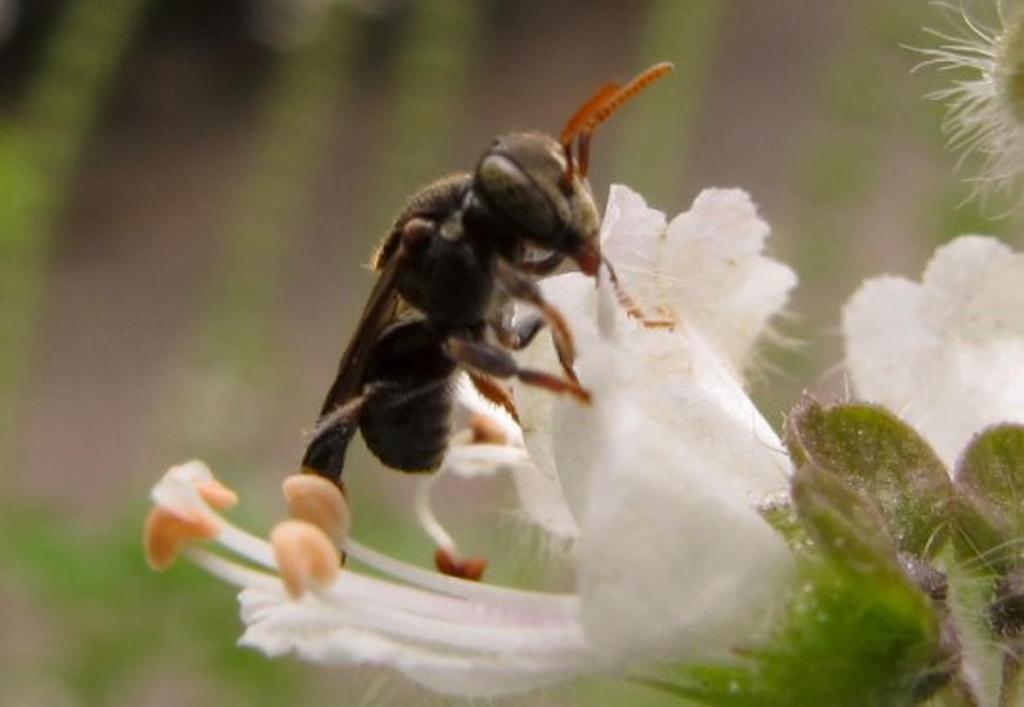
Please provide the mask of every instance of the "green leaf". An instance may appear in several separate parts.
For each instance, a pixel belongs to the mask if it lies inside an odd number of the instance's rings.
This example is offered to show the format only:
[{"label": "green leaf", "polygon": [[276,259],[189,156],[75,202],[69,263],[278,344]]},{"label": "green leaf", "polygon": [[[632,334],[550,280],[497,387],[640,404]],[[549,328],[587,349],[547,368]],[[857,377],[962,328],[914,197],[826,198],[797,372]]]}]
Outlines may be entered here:
[{"label": "green leaf", "polygon": [[786,443],[795,461],[807,461],[839,477],[877,504],[885,525],[901,551],[917,556],[932,557],[942,547],[950,503],[955,493],[946,468],[929,446],[915,431],[883,407],[864,404],[848,404],[825,407],[808,396],[797,406],[787,420]]},{"label": "green leaf", "polygon": [[963,493],[980,512],[999,529],[1006,540],[1024,537],[1024,426],[1013,424],[1002,424],[988,429],[976,436],[963,454],[957,465],[955,477]]}]

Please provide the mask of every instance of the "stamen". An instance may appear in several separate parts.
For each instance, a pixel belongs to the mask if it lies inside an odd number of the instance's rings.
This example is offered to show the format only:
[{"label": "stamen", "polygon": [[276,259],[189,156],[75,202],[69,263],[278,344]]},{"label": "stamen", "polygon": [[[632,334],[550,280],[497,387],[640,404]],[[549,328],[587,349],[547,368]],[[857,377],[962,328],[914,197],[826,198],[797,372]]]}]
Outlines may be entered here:
[{"label": "stamen", "polygon": [[437,479],[437,475],[431,475],[421,480],[417,485],[414,506],[416,517],[423,530],[434,542],[437,546],[453,554],[457,554],[457,547],[454,540],[437,518],[433,511],[430,497],[431,491]]},{"label": "stamen", "polygon": [[273,570],[277,570],[273,549],[266,539],[254,535],[221,519],[223,526],[216,539],[220,545],[251,562]]},{"label": "stamen", "polygon": [[458,558],[443,548],[438,548],[435,553],[435,565],[442,574],[470,581],[480,581],[488,565],[487,559],[480,556],[463,559]]},{"label": "stamen", "polygon": [[[413,585],[396,584],[392,581],[365,576],[349,571],[342,582],[336,582],[317,595],[320,599],[342,607],[353,600],[360,605],[379,604],[390,606],[400,613],[410,612],[424,616],[489,624],[519,623],[526,621],[536,625],[553,625],[575,616],[577,609],[577,599],[572,596],[501,588],[455,579],[403,563],[383,555],[385,562],[373,561],[372,556],[377,552],[348,542],[347,549],[360,557],[365,564]],[[183,551],[188,557],[224,580],[241,587],[280,589],[279,577],[194,546]],[[270,544],[235,527],[233,534],[246,536],[248,543],[266,545],[268,555],[274,554]],[[276,563],[271,556],[268,568],[277,571]],[[217,539],[220,543],[228,533],[222,532]]]},{"label": "stamen", "polygon": [[215,479],[198,482],[195,485],[200,496],[204,501],[212,507],[218,510],[226,510],[235,506],[238,502],[238,497],[236,492]]},{"label": "stamen", "polygon": [[[436,474],[423,479],[418,483],[414,504],[416,516],[422,528],[438,547],[434,555],[436,569],[446,575],[477,582],[482,576],[488,564],[485,557],[460,558],[455,541],[439,521],[433,511],[430,496],[432,488],[441,474]],[[488,421],[493,428],[498,426],[483,415],[473,415]]]},{"label": "stamen", "polygon": [[[579,625],[574,617],[569,616],[505,615],[501,608],[480,606],[434,595],[426,600],[432,605],[417,611],[408,611],[407,605],[397,605],[385,594],[388,601],[375,601],[373,596],[344,595],[341,588],[347,583],[343,580],[315,599],[320,609],[334,612],[343,623],[383,633],[406,640],[411,640],[458,649],[510,653],[518,648],[544,651],[553,657],[560,651],[578,651],[582,641]],[[351,611],[354,602],[359,611]],[[390,588],[380,587],[385,592]]]},{"label": "stamen", "polygon": [[302,596],[307,590],[326,588],[336,579],[340,571],[340,556],[331,541],[320,528],[308,522],[297,520],[288,520],[277,525],[270,534],[271,542],[281,578],[289,594],[296,599]]},{"label": "stamen", "polygon": [[279,590],[282,583],[278,577],[241,564],[200,547],[190,547],[181,552],[193,562],[210,573],[228,583],[240,588],[255,588],[269,590]]},{"label": "stamen", "polygon": [[[410,585],[409,591],[425,590],[449,597],[483,604],[506,611],[529,611],[552,617],[575,616],[580,608],[576,595],[525,590],[467,581],[403,562],[355,541],[349,537],[343,542],[343,550],[354,560],[387,576]],[[266,540],[232,524],[208,508],[197,493],[195,501],[202,506],[189,505],[189,510],[205,527],[199,532],[191,532],[186,539],[211,540],[240,557],[271,570],[277,570],[273,547]],[[175,497],[184,488],[193,488],[194,479],[183,478],[179,472],[182,468],[176,467],[165,474],[153,495]],[[146,542],[148,556],[158,559],[168,557],[168,552],[160,549],[149,550],[151,542],[162,546],[166,542],[158,531],[150,541],[150,525],[160,526],[168,521],[149,519],[147,523]],[[232,561],[213,556],[214,560],[203,560],[202,566],[218,574],[210,565],[221,566]],[[192,546],[185,551],[191,557],[213,555]],[[170,514],[180,521],[180,512],[173,513],[158,506],[152,515],[160,511]],[[173,556],[163,564],[150,560],[154,567],[161,568],[173,560]],[[249,568],[256,578],[271,576]],[[389,590],[398,591],[403,587],[390,584]],[[237,584],[237,580],[224,576],[228,581]],[[493,449],[510,450],[507,446]]]},{"label": "stamen", "polygon": [[523,590],[468,581],[426,570],[420,567],[403,562],[348,538],[343,549],[353,559],[384,574],[418,587],[450,596],[478,602],[503,604],[509,607],[517,606],[526,609],[542,610],[546,612],[574,614],[578,611],[578,600],[575,595]]},{"label": "stamen", "polygon": [[288,477],[283,484],[283,492],[292,518],[308,522],[320,529],[339,546],[343,543],[351,528],[351,514],[347,503],[339,488],[327,479],[314,474],[299,474]]},{"label": "stamen", "polygon": [[219,523],[212,517],[198,512],[186,517],[159,506],[152,509],[147,517],[144,528],[144,548],[148,564],[155,570],[164,570],[172,565],[183,545],[189,542],[214,539],[220,530]]},{"label": "stamen", "polygon": [[[508,611],[508,607],[497,605],[490,607],[354,574],[325,587],[323,592],[307,599],[317,612],[329,612],[324,621],[333,617],[341,623],[403,639],[423,642],[461,650],[503,652],[518,647],[540,650],[554,660],[564,653],[577,654],[582,644],[582,638],[574,615]],[[196,564],[225,581],[244,589],[256,589],[276,594],[282,590],[282,581],[277,577],[241,564],[201,548],[189,548],[183,552]],[[359,607],[358,611],[351,611],[353,604]]]}]

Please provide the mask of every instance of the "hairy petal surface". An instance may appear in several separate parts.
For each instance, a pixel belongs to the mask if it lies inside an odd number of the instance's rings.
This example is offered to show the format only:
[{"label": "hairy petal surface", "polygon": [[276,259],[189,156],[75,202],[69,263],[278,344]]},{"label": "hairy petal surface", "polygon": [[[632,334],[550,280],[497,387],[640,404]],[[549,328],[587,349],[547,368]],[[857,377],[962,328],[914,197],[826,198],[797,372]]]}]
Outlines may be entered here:
[{"label": "hairy petal surface", "polygon": [[727,361],[688,325],[672,332],[648,330],[624,317],[605,282],[597,296],[588,298],[602,327],[586,330],[579,367],[580,380],[594,391],[593,409],[583,411],[563,400],[554,410],[555,462],[581,531],[578,553],[578,579],[584,629],[598,651],[618,658],[639,653],[661,657],[719,659],[727,656],[731,648],[753,638],[792,578],[793,564],[785,543],[753,507],[757,500],[786,486],[791,468],[777,436],[749,400]]},{"label": "hairy petal surface", "polygon": [[740,371],[748,364],[753,345],[764,332],[769,319],[781,311],[798,279],[790,268],[762,254],[770,231],[747,193],[739,189],[706,189],[696,198],[690,210],[677,215],[666,227],[662,213],[647,207],[641,196],[623,186],[613,185],[603,232],[602,248],[619,271],[626,286],[645,308],[665,307],[698,330]]},{"label": "hairy petal surface", "polygon": [[[577,628],[571,646],[545,648],[542,643],[496,646],[491,650],[461,650],[443,642],[415,641],[360,627],[358,618],[367,607],[355,604],[349,607],[329,607],[314,597],[296,601],[277,591],[265,589],[246,589],[240,595],[242,618],[248,627],[240,640],[241,645],[257,649],[272,657],[292,654],[311,662],[352,667],[369,666],[390,666],[420,685],[438,693],[469,697],[495,697],[527,691],[565,680],[569,676],[587,668],[593,669],[593,661]],[[468,625],[461,630],[471,630]]]},{"label": "hairy petal surface", "polygon": [[919,283],[887,275],[865,282],[843,309],[842,325],[846,343],[846,363],[858,397],[887,406],[905,419],[923,434],[949,468],[953,468],[957,457],[973,435],[989,425],[1009,421],[1024,421],[1024,379],[1019,372],[1024,350],[1024,257],[993,238],[966,235],[936,250]]}]

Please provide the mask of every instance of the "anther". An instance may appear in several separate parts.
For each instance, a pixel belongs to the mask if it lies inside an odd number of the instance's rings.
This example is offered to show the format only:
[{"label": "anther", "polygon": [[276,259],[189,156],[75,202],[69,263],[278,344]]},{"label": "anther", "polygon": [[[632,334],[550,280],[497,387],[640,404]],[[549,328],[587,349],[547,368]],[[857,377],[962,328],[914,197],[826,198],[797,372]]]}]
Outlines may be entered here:
[{"label": "anther", "polygon": [[457,558],[444,548],[438,548],[435,554],[435,564],[439,572],[446,575],[472,581],[480,581],[488,565],[487,559],[483,557],[475,557],[464,559]]},{"label": "anther", "polygon": [[324,532],[339,547],[347,536],[351,527],[351,513],[344,496],[338,486],[322,476],[311,474],[297,474],[284,479],[282,490],[292,518],[310,523]]},{"label": "anther", "polygon": [[336,579],[340,571],[340,560],[339,553],[325,533],[317,526],[301,520],[288,520],[280,523],[271,531],[270,539],[281,578],[291,598],[300,598],[307,590],[327,587]]},{"label": "anther", "polygon": [[181,548],[185,543],[213,539],[219,531],[219,524],[214,518],[198,513],[190,517],[184,517],[158,506],[151,510],[145,522],[143,543],[147,561],[153,570],[164,570],[173,564]]},{"label": "anther", "polygon": [[472,433],[471,444],[480,444],[505,445],[509,442],[507,436],[501,425],[491,417],[486,414],[475,413],[470,416],[469,422],[469,426]]},{"label": "anther", "polygon": [[236,505],[238,501],[238,496],[234,491],[215,479],[199,482],[195,485],[201,498],[209,505],[218,510],[226,510]]}]

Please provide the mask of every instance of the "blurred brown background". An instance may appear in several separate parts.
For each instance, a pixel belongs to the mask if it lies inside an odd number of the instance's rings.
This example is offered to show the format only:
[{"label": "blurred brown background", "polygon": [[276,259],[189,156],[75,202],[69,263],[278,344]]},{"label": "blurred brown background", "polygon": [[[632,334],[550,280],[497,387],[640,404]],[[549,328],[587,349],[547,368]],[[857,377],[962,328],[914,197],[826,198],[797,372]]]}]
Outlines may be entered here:
[{"label": "blurred brown background", "polygon": [[[1015,235],[1016,222],[962,201],[968,190],[952,175],[955,158],[943,150],[940,108],[921,99],[938,77],[909,73],[919,58],[900,45],[930,45],[921,26],[942,24],[925,2],[758,0],[419,0],[0,0],[0,453],[3,457],[0,532],[0,704],[369,704],[409,700],[408,693],[377,675],[351,677],[260,658],[232,647],[239,628],[230,589],[185,567],[161,577],[147,573],[136,545],[148,488],[168,464],[201,456],[245,495],[254,523],[275,515],[278,480],[291,471],[372,279],[363,264],[408,191],[437,175],[470,167],[494,135],[517,127],[556,131],[580,102],[606,78],[624,79],[656,60],[673,60],[678,71],[612,120],[595,138],[593,181],[600,202],[611,182],[626,182],[671,216],[685,209],[703,186],[743,186],[773,226],[772,252],[798,269],[803,284],[780,331],[803,345],[768,349],[754,392],[776,424],[804,387],[841,393],[838,308],[865,276],[885,271],[918,275],[933,246],[965,231]],[[357,454],[350,475],[361,537],[418,561],[430,549],[406,520],[408,483]],[[586,685],[548,701],[575,699],[586,704],[659,703],[643,690]],[[512,581],[535,572],[521,558],[497,569],[496,578]],[[512,531],[502,522],[499,532],[473,539],[486,551]],[[450,514],[456,527],[473,519],[468,509]]]}]

